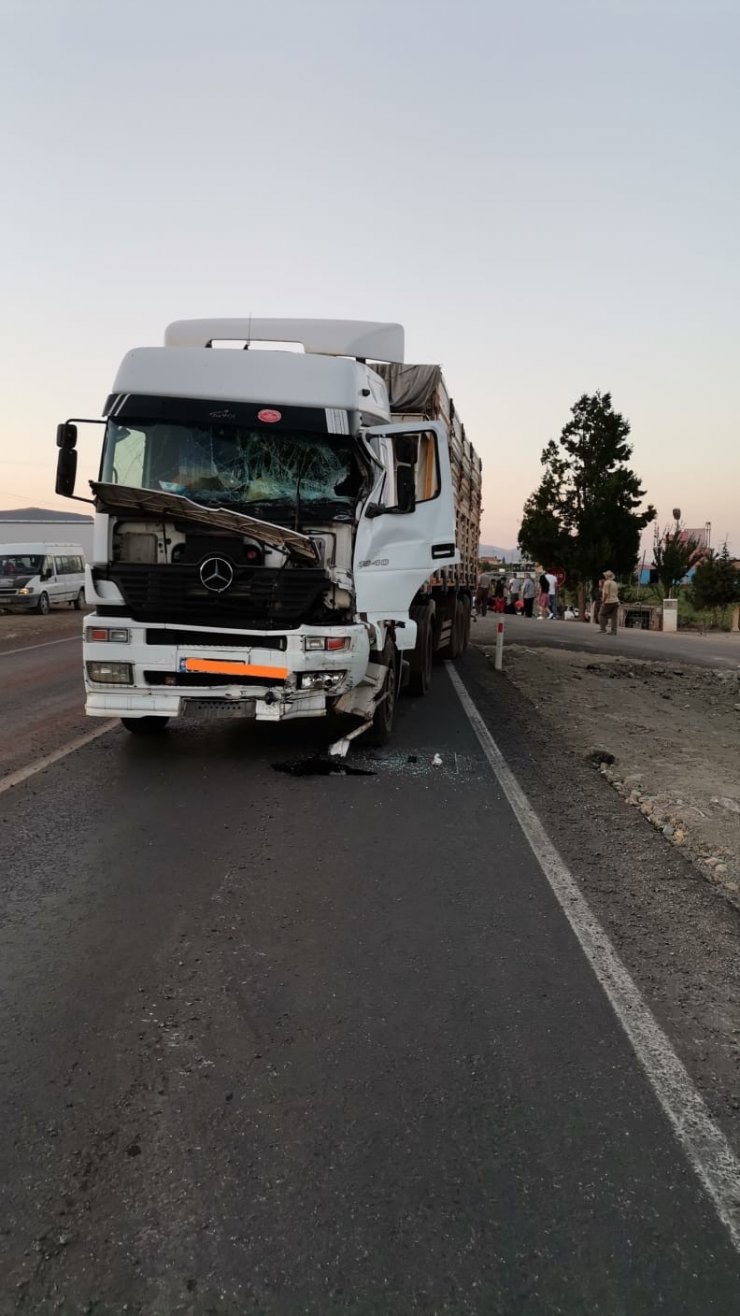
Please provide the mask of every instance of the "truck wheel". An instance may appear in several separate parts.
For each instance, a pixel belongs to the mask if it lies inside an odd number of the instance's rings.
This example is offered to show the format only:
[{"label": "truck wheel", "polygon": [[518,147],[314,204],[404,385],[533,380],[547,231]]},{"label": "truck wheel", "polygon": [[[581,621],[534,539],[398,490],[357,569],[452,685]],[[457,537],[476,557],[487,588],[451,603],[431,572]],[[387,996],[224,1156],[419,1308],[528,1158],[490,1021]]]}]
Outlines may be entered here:
[{"label": "truck wheel", "polygon": [[372,724],[362,739],[366,745],[381,746],[388,742],[392,734],[395,718],[398,688],[398,660],[395,646],[392,640],[387,639],[380,662],[388,668],[381,692],[385,696],[375,711]]},{"label": "truck wheel", "polygon": [[461,601],[457,600],[455,603],[450,634],[450,640],[444,651],[444,657],[448,660],[456,660],[460,655],[462,651],[464,626]]},{"label": "truck wheel", "polygon": [[50,605],[48,596],[44,591],[40,596],[35,610],[38,614],[47,615],[50,610]]},{"label": "truck wheel", "polygon": [[81,589],[78,593],[77,597],[74,601],[74,606],[75,610],[80,610],[84,607],[85,601],[85,596],[84,589]]},{"label": "truck wheel", "polygon": [[129,732],[136,735],[149,735],[161,733],[165,730],[169,722],[169,717],[153,715],[136,718],[121,718],[121,725]]},{"label": "truck wheel", "polygon": [[429,610],[425,608],[422,616],[417,619],[418,630],[417,643],[411,659],[411,669],[407,689],[410,695],[420,697],[427,694],[431,684],[434,650],[434,642],[433,631]]},{"label": "truck wheel", "polygon": [[[434,657],[438,664],[454,658],[458,655],[456,649],[457,643],[457,618],[456,609],[452,609],[450,619],[450,627],[447,642],[440,644],[436,649]],[[442,611],[438,609],[435,620],[439,629],[448,618],[446,614],[447,610]]]}]

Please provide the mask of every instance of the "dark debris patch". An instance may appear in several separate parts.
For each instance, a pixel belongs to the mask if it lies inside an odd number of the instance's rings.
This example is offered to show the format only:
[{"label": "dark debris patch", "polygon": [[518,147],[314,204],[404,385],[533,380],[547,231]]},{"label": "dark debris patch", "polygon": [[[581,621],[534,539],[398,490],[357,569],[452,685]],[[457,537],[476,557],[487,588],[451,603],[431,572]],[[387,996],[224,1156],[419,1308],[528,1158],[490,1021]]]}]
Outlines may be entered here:
[{"label": "dark debris patch", "polygon": [[342,759],[323,755],[315,755],[309,757],[273,764],[272,768],[276,771],[300,777],[309,776],[327,776],[331,775],[344,776],[371,776],[375,774],[372,770],[352,767]]},{"label": "dark debris patch", "polygon": [[613,753],[604,747],[599,746],[595,746],[588,751],[585,757],[590,762],[597,766],[602,764],[611,765],[615,763],[616,757]]}]

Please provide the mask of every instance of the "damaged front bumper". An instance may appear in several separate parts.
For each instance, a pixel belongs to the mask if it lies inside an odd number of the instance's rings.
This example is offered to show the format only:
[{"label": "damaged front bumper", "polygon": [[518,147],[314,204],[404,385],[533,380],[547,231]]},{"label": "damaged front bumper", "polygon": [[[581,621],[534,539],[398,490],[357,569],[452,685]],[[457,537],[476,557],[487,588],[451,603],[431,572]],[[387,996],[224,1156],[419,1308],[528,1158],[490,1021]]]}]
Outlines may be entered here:
[{"label": "damaged front bumper", "polygon": [[290,632],[257,633],[244,631],[225,633],[223,645],[213,643],[213,632],[203,628],[147,627],[127,619],[116,619],[114,627],[107,618],[91,615],[86,622],[83,650],[86,692],[86,712],[91,716],[136,718],[140,717],[241,716],[272,722],[325,715],[327,709],[367,679],[370,644],[368,629],[360,624],[332,628],[302,627]]}]

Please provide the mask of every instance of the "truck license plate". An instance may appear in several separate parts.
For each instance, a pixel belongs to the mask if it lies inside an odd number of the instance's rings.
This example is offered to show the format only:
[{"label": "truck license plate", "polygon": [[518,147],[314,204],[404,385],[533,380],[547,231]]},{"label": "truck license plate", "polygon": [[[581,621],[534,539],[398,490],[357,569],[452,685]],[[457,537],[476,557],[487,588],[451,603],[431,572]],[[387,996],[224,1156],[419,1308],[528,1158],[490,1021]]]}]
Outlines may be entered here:
[{"label": "truck license plate", "polygon": [[255,718],[255,700],[251,699],[232,700],[200,698],[190,698],[182,701],[181,716],[204,720],[244,718]]}]

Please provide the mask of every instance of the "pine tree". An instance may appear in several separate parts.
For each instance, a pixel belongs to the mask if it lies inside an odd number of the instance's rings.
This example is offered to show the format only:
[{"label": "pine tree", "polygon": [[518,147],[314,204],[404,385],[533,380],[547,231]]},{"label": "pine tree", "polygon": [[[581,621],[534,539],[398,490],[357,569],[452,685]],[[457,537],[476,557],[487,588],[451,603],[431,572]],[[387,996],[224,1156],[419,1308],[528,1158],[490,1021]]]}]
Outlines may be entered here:
[{"label": "pine tree", "polygon": [[740,573],[729,553],[726,541],[719,553],[710,551],[696,569],[692,585],[692,597],[695,607],[701,610],[711,610],[714,614],[730,605],[740,601]]},{"label": "pine tree", "polygon": [[546,471],[539,486],[525,503],[518,542],[524,553],[549,567],[564,567],[570,584],[581,586],[581,604],[585,584],[596,582],[606,568],[614,571],[617,576],[629,577],[637,564],[641,532],[656,516],[652,505],[639,512],[645,492],[636,473],[627,466],[634,450],[628,441],[630,423],[613,409],[610,393],[583,395],[571,409],[572,418],[564,427],[558,439],[549,441],[540,458]]}]

